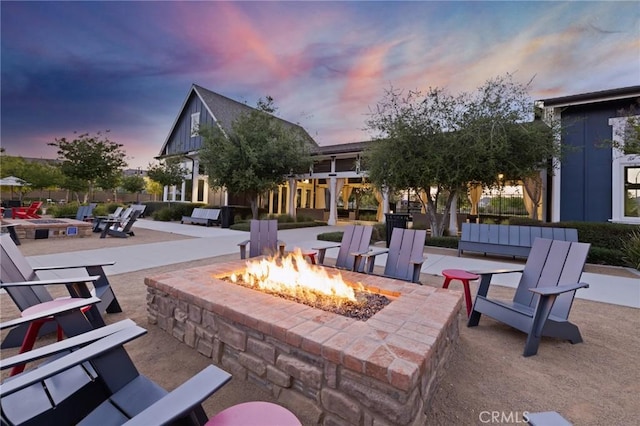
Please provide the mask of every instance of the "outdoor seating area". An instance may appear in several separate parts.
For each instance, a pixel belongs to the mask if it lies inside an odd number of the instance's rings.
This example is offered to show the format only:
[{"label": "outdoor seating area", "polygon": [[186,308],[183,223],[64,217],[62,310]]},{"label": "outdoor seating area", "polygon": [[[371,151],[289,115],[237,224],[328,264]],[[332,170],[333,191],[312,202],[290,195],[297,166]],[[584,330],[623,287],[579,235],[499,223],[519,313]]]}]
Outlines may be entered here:
[{"label": "outdoor seating area", "polygon": [[[523,360],[521,346],[525,342],[525,357],[539,352],[527,369],[545,375],[566,374],[566,370],[584,369],[607,352],[605,340],[622,346],[634,327],[622,320],[636,309],[574,299],[594,280],[581,277],[588,249],[585,244],[537,239],[523,268],[473,268],[468,266],[493,261],[439,255],[424,248],[424,231],[394,228],[388,250],[371,245],[370,225],[341,225],[343,243],[323,245],[323,268],[337,264],[340,251],[353,258],[351,266],[333,272],[394,295],[392,303],[363,325],[297,307],[294,302],[272,301],[268,295],[254,297],[253,291],[218,283],[212,289],[199,286],[245,264],[233,250],[248,233],[215,227],[195,238],[177,240],[168,232],[164,244],[173,256],[189,252],[198,256],[187,263],[170,264],[155,249],[149,258],[159,261],[153,270],[109,273],[108,287],[121,312],[97,316],[106,326],[95,327],[90,317],[96,309],[104,313],[106,293],[90,292],[104,273],[85,271],[72,288],[86,288],[79,298],[24,312],[8,309],[7,302],[17,307],[11,294],[2,297],[2,337],[21,327],[24,332],[10,348],[3,347],[2,415],[18,424],[31,418],[67,424],[66,415],[85,421],[115,419],[125,406],[124,416],[133,424],[156,424],[194,409],[202,423],[224,425],[229,418],[277,418],[280,424],[354,424],[373,418],[399,425],[422,419],[429,425],[456,419],[465,423],[479,422],[479,412],[502,397],[493,392],[473,394],[479,380],[513,396],[507,409],[518,411],[522,423],[545,424],[546,418],[597,425],[601,413],[577,413],[570,403],[553,398],[557,391],[540,382],[536,384],[545,394],[535,395],[516,385]],[[278,231],[271,221],[256,221],[247,246],[261,247],[261,241],[276,241],[274,254],[280,253],[278,241],[288,241],[287,247],[301,247],[309,263],[320,258],[320,244],[312,239],[320,229]],[[30,412],[18,404],[27,382],[42,392],[51,378],[74,374],[65,392],[71,395],[47,400]],[[2,288],[10,292],[25,286],[6,285],[5,265],[28,261],[7,233],[2,236]],[[414,383],[429,385],[413,392],[407,387],[416,379],[408,368],[428,346],[429,372]],[[53,302],[65,295],[70,278],[47,282]],[[161,229],[167,224],[137,220],[133,227],[144,245],[148,226]],[[612,388],[598,379],[598,387],[589,388],[578,397],[589,401]],[[83,349],[47,362],[47,369],[33,368],[36,361],[81,345]],[[505,288],[502,280],[518,269],[526,271],[517,289]],[[463,288],[443,289],[443,277],[463,280]],[[393,349],[385,356],[372,345],[374,335],[385,340],[384,347]],[[149,394],[146,400],[128,406],[130,392]],[[602,367],[623,386],[635,386],[608,367]],[[41,267],[30,267],[31,271],[10,281],[32,280]],[[621,323],[613,333],[602,333],[603,321]],[[387,265],[402,266],[403,273],[390,280]],[[471,295],[475,299],[469,321],[463,307]],[[111,379],[128,383],[120,392],[108,387]],[[56,243],[52,241],[27,241],[27,249]],[[242,399],[222,397],[221,389],[230,389]],[[133,245],[129,248],[143,255],[152,247]],[[391,400],[391,395],[417,395],[418,399]],[[575,379],[590,384],[600,373]],[[82,405],[84,413],[70,412],[69,404]],[[483,315],[477,327],[471,327],[473,318]],[[90,366],[90,377],[76,366]],[[426,343],[417,343],[416,326]],[[510,331],[493,318],[524,333]],[[523,328],[521,316],[534,325]],[[584,338],[583,345],[566,345],[565,340],[576,343]],[[397,328],[401,317],[408,328]],[[102,377],[108,367],[114,377]],[[502,372],[486,378],[487,371]],[[536,413],[529,420],[522,412]],[[131,257],[125,245],[122,256]],[[25,325],[35,324],[30,334]],[[150,262],[141,260],[138,269]],[[86,402],[87,393],[96,399]],[[413,279],[418,264],[418,280]],[[322,359],[329,363],[319,368]]]}]

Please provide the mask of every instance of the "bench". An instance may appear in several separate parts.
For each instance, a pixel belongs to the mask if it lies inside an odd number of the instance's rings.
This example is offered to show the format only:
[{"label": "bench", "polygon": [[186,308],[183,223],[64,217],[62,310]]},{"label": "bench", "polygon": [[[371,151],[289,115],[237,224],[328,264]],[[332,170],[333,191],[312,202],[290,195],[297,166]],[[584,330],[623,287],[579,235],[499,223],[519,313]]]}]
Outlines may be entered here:
[{"label": "bench", "polygon": [[193,224],[203,224],[208,227],[212,225],[220,225],[220,209],[195,208],[190,216],[183,216],[180,223],[184,223],[187,221]]},{"label": "bench", "polygon": [[467,223],[463,223],[461,237],[458,244],[458,256],[467,251],[505,255],[524,257],[528,257],[530,250],[536,237],[573,242],[578,242],[578,229],[570,228],[531,226],[502,225]]}]

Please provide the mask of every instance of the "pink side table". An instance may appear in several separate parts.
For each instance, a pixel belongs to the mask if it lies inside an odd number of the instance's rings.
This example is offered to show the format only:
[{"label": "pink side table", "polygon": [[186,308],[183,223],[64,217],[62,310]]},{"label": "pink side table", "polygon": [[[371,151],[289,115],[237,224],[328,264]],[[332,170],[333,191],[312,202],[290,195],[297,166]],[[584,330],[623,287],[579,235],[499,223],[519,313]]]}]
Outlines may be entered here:
[{"label": "pink side table", "polygon": [[280,405],[261,401],[252,401],[254,402],[241,403],[228,408],[220,412],[208,421],[204,426],[238,426],[261,425],[286,426],[301,426],[301,423],[293,413]]}]

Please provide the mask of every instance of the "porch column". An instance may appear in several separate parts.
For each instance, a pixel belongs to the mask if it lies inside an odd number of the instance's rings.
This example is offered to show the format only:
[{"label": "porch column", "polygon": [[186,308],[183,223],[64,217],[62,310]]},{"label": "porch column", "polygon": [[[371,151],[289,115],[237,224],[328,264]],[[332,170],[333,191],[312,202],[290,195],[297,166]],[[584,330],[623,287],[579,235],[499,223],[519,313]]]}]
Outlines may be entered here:
[{"label": "porch column", "polygon": [[330,207],[329,218],[327,224],[330,225],[336,225],[337,223],[337,179],[335,176],[331,176],[329,180],[330,200]]},{"label": "porch column", "polygon": [[278,207],[276,212],[277,214],[281,214],[282,212],[282,186],[278,186]]},{"label": "porch column", "polygon": [[294,218],[296,217],[296,208],[297,186],[297,182],[295,178],[289,178],[288,185],[289,183],[288,204],[287,213]]},{"label": "porch column", "polygon": [[180,201],[184,202],[185,200],[186,185],[186,181],[183,180],[181,186],[180,197]]},{"label": "porch column", "polygon": [[169,198],[169,188],[168,186],[164,186],[163,189],[163,196],[162,200],[165,202],[169,201],[168,196]]},{"label": "porch column", "polygon": [[273,208],[274,196],[274,192],[275,191],[271,190],[269,192],[269,211],[268,209],[269,214],[273,214]]},{"label": "porch column", "polygon": [[199,177],[199,159],[193,159],[192,180],[192,191],[191,198],[192,202],[196,202],[201,201],[198,199]]}]

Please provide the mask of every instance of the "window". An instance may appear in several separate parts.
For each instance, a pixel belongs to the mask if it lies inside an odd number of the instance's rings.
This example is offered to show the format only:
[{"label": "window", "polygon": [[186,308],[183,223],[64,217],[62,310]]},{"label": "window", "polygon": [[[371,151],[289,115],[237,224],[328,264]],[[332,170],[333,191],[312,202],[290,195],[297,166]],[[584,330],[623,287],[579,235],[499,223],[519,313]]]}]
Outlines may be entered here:
[{"label": "window", "polygon": [[612,179],[612,222],[631,223],[636,223],[640,224],[640,155],[636,154],[626,154],[624,147],[623,132],[621,131],[627,123],[627,117],[617,117],[609,119],[609,123],[612,127],[613,141],[618,145],[613,150]]},{"label": "window", "polygon": [[624,217],[640,218],[640,165],[638,166],[630,166],[624,167],[624,177],[625,175],[624,184]]},{"label": "window", "polygon": [[198,132],[200,123],[200,113],[199,112],[191,114],[191,137],[193,137],[198,136]]}]

